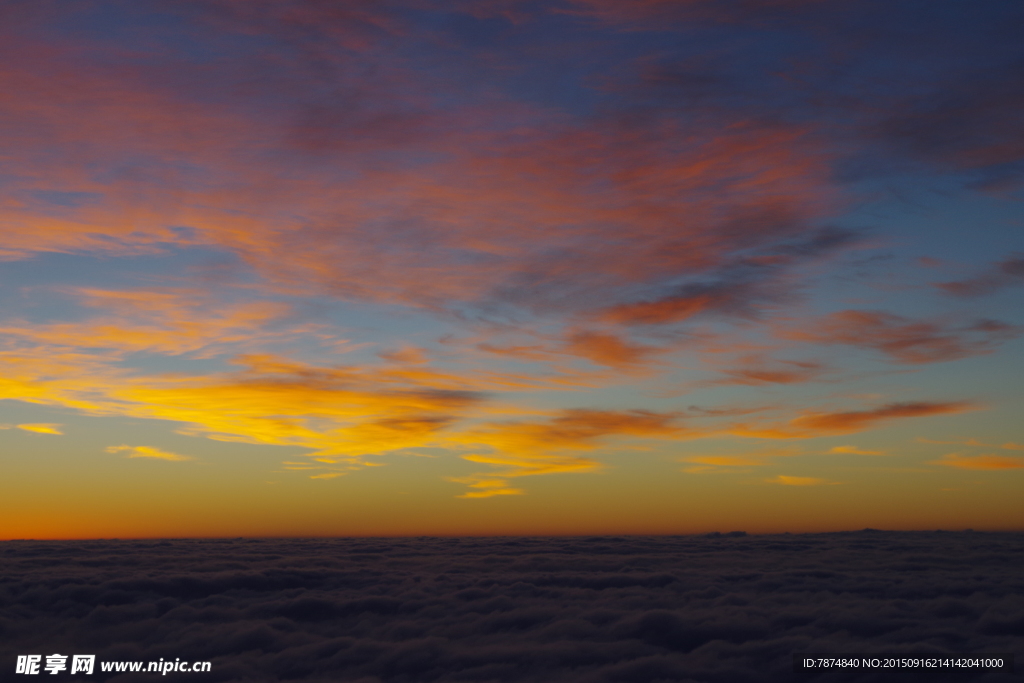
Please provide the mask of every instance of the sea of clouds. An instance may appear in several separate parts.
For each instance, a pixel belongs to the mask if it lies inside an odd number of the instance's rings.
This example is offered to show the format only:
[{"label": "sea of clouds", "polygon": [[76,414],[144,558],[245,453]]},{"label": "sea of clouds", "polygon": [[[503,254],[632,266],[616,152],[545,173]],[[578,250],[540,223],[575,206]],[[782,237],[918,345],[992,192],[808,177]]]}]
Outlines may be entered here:
[{"label": "sea of clouds", "polygon": [[[956,532],[864,532],[751,536],[738,533],[703,536],[649,537],[496,538],[11,541],[0,543],[0,682],[33,680],[348,681],[366,683],[430,681],[610,683],[942,680],[1021,681],[1021,673],[993,672],[963,676],[922,672],[794,674],[793,653],[1018,653],[1024,650],[1024,534]],[[29,675],[14,673],[17,654],[97,654],[97,660],[211,660],[211,673],[115,673]]]}]

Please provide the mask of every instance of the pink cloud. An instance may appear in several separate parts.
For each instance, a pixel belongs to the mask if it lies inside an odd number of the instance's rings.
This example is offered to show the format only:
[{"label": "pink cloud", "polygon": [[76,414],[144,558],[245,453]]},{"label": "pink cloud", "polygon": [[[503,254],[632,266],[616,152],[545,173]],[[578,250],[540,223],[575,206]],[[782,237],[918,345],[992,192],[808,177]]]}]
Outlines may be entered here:
[{"label": "pink cloud", "polygon": [[948,361],[992,352],[1002,342],[1018,336],[1020,331],[1013,326],[998,321],[982,320],[970,325],[948,326],[937,322],[917,321],[893,314],[880,311],[846,310],[831,314],[818,321],[799,329],[791,328],[782,330],[778,333],[785,338],[822,344],[839,344],[878,350],[893,361],[911,364],[921,364]]},{"label": "pink cloud", "polygon": [[810,361],[795,361],[783,360],[770,363],[756,358],[747,358],[748,363],[739,367],[729,368],[722,371],[727,377],[708,382],[708,384],[718,384],[756,386],[770,384],[797,384],[818,380],[828,370],[823,364]]},{"label": "pink cloud", "polygon": [[967,280],[939,283],[934,285],[947,294],[955,297],[968,298],[983,296],[1016,285],[1024,284],[1024,257],[1014,256],[995,264],[988,271]]},{"label": "pink cloud", "polygon": [[747,424],[736,424],[728,427],[728,433],[747,437],[784,439],[799,438],[812,438],[822,436],[851,434],[860,432],[893,420],[949,414],[957,414],[975,410],[979,407],[969,402],[935,402],[921,401],[917,402],[893,403],[869,410],[816,412],[809,411],[782,424],[769,425]]}]

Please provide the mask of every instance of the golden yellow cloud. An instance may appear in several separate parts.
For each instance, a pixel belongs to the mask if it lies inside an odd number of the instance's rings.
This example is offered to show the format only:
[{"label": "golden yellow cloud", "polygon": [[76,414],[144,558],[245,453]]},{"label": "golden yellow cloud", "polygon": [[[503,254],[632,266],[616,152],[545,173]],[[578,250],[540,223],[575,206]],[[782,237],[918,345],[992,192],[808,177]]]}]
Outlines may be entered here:
[{"label": "golden yellow cloud", "polygon": [[[428,447],[449,448],[467,460],[493,468],[465,479],[473,498],[520,494],[507,480],[517,477],[598,470],[601,463],[585,454],[620,438],[688,439],[724,434],[776,438],[803,438],[862,430],[891,419],[958,412],[972,408],[966,403],[904,403],[860,411],[807,413],[776,426],[736,425],[702,429],[681,426],[683,414],[620,410],[568,410],[512,421],[479,421],[495,415],[528,415],[542,412],[495,404],[487,392],[552,385],[525,375],[442,370],[432,366],[423,351],[412,347],[381,353],[384,364],[357,366],[317,366],[267,354],[249,354],[236,357],[237,371],[204,375],[142,375],[120,365],[126,351],[145,349],[165,353],[207,353],[218,335],[267,339],[259,330],[281,312],[273,308],[225,308],[208,323],[190,323],[196,313],[187,290],[129,292],[75,290],[92,307],[112,311],[131,334],[123,337],[99,323],[17,328],[17,343],[0,346],[0,396],[43,405],[64,405],[94,415],[117,415],[179,422],[179,433],[222,441],[307,448],[312,460],[283,466],[326,480],[374,463],[369,458],[391,452]],[[628,365],[630,351],[608,336],[576,337],[580,351],[608,353]],[[705,456],[689,460],[694,467],[742,467],[774,455],[767,453]],[[500,484],[481,488],[476,483],[497,478]],[[165,457],[141,450],[134,457]],[[143,322],[131,328],[133,315]],[[107,351],[90,345],[108,343]]]},{"label": "golden yellow cloud", "polygon": [[[306,447],[321,464],[311,461],[314,474],[342,470],[336,463],[364,466],[372,464],[365,457],[406,449],[429,446],[453,447],[465,452],[467,440],[485,446],[500,435],[454,438],[453,422],[496,412],[503,414],[537,413],[506,406],[484,406],[485,395],[472,389],[490,385],[493,379],[436,371],[419,363],[420,357],[409,354],[392,355],[385,366],[314,366],[267,355],[247,355],[235,359],[241,371],[200,376],[174,375],[140,376],[114,364],[119,357],[96,353],[79,353],[73,349],[39,345],[27,352],[0,352],[0,364],[6,372],[0,382],[0,397],[51,405],[65,405],[93,415],[118,415],[181,422],[179,432],[222,441]],[[539,469],[536,462],[526,463],[536,472],[589,468],[597,465],[578,461],[549,462]],[[625,429],[638,428],[651,420],[637,413],[621,426]],[[563,419],[559,428],[570,429],[581,420]],[[513,383],[498,379],[499,387]],[[300,469],[295,465],[286,463],[286,469]],[[587,438],[582,431],[575,438]]]},{"label": "golden yellow cloud", "polygon": [[599,462],[565,451],[593,450],[608,438],[619,436],[648,437],[673,437],[684,433],[684,429],[673,423],[679,416],[671,413],[656,413],[649,411],[610,411],[577,409],[564,411],[543,421],[526,421],[491,423],[452,435],[445,442],[471,448],[487,447],[493,452],[462,455],[464,460],[503,468],[497,472],[487,475],[474,475],[459,481],[476,483],[498,477],[503,487],[505,478],[597,470],[600,466]]},{"label": "golden yellow cloud", "polygon": [[434,444],[440,431],[482,400],[475,392],[431,388],[388,373],[354,368],[318,368],[262,357],[250,357],[242,360],[248,367],[239,374],[209,378],[186,378],[117,387],[110,393],[126,402],[125,412],[137,416],[172,420],[186,424],[180,433],[202,435],[215,440],[260,444],[300,446],[314,450],[314,455],[359,461],[363,456]]},{"label": "golden yellow cloud", "polygon": [[472,499],[475,498],[484,498],[502,495],[523,495],[525,492],[521,489],[509,487],[504,479],[480,479],[473,476],[461,478],[450,478],[447,480],[468,484],[470,488],[478,490],[469,491],[455,497]]},{"label": "golden yellow cloud", "polygon": [[502,495],[523,495],[525,492],[521,489],[503,487],[476,491],[470,491],[455,497],[471,499],[480,498],[485,498]]},{"label": "golden yellow cloud", "polygon": [[63,432],[59,429],[62,425],[53,423],[28,423],[16,425],[18,429],[43,434],[63,435]]},{"label": "golden yellow cloud", "polygon": [[118,446],[112,446],[105,449],[107,453],[128,452],[127,458],[149,458],[173,461],[183,461],[194,460],[194,457],[177,454],[165,451],[154,447],[144,446],[135,446],[122,445]]},{"label": "golden yellow cloud", "polygon": [[317,367],[266,356],[248,356],[237,360],[244,368],[238,372],[203,376],[167,375],[139,377],[122,368],[112,367],[111,358],[70,352],[48,354],[49,347],[40,347],[33,353],[0,353],[0,367],[6,371],[0,384],[0,397],[37,403],[72,407],[94,415],[119,415],[184,422],[181,432],[226,441],[307,447],[319,455],[359,459],[362,455],[431,444],[435,433],[482,402],[482,394],[454,388],[462,384],[456,375],[425,371],[408,372],[400,368]]}]

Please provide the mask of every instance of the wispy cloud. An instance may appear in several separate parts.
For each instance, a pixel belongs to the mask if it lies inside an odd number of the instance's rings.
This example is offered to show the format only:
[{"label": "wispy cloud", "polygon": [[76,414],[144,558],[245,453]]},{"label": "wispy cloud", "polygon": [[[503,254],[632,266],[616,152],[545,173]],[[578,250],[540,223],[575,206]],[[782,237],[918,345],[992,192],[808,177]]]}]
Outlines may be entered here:
[{"label": "wispy cloud", "polygon": [[966,280],[939,283],[934,285],[947,294],[955,297],[968,298],[983,296],[1011,286],[1024,284],[1024,257],[1015,256],[994,264],[988,271]]},{"label": "wispy cloud", "polygon": [[27,423],[25,424],[18,424],[16,427],[23,430],[43,434],[47,434],[62,435],[63,433],[59,428],[63,425],[52,423]]},{"label": "wispy cloud", "polygon": [[777,17],[781,12],[785,17],[788,11],[815,4],[821,0],[744,0],[728,5],[712,0],[639,0],[626,6],[614,0],[570,0],[569,9],[559,10],[629,29],[644,28],[656,30],[667,22],[688,21],[734,22],[757,21],[763,17],[765,11]]},{"label": "wispy cloud", "polygon": [[780,329],[779,334],[785,338],[829,345],[839,344],[877,350],[893,361],[911,364],[922,364],[951,361],[972,356],[990,353],[1001,343],[1019,336],[1020,330],[1012,325],[998,321],[984,320],[958,325],[943,325],[937,322],[917,321],[893,314],[880,311],[847,310],[834,313],[800,328]]},{"label": "wispy cloud", "polygon": [[957,414],[979,409],[977,405],[969,402],[925,402],[893,403],[869,410],[826,412],[808,412],[791,420],[783,425],[765,425],[741,424],[730,427],[730,432],[737,435],[767,438],[811,438],[819,436],[851,434],[866,430],[879,424],[893,420],[948,414]]},{"label": "wispy cloud", "polygon": [[268,301],[248,302],[232,305],[219,302],[208,292],[191,289],[135,290],[102,290],[85,288],[70,291],[85,307],[109,310],[109,314],[80,322],[35,324],[12,321],[0,327],[0,333],[23,344],[75,347],[82,349],[108,350],[119,354],[145,352],[173,355],[186,354],[215,355],[229,349],[237,354],[241,347],[296,338],[316,331],[316,325],[286,325],[276,329],[271,325],[291,312],[286,304]]},{"label": "wispy cloud", "polygon": [[763,309],[775,304],[791,293],[785,277],[796,267],[817,260],[822,260],[857,242],[857,235],[850,231],[830,230],[812,230],[801,225],[803,219],[786,207],[761,207],[757,213],[733,218],[738,228],[757,225],[777,235],[777,240],[762,242],[759,252],[741,256],[723,253],[716,263],[691,264],[687,270],[700,274],[690,282],[656,288],[654,297],[608,307],[599,312],[597,317],[608,322],[634,326],[650,326],[677,323],[708,314],[746,318],[756,318]]},{"label": "wispy cloud", "polygon": [[759,386],[775,384],[797,384],[819,380],[830,369],[823,364],[815,361],[800,361],[788,360],[770,361],[757,357],[748,357],[741,360],[742,365],[721,370],[725,377],[707,381],[707,385],[728,385]]},{"label": "wispy cloud", "polygon": [[976,405],[966,402],[913,402],[909,403],[893,403],[872,410],[825,413],[811,413],[795,419],[790,424],[797,430],[804,429],[814,433],[853,433],[887,420],[961,413],[977,409]]},{"label": "wispy cloud", "polygon": [[654,354],[661,350],[653,346],[631,343],[614,334],[604,332],[581,330],[572,333],[568,338],[564,347],[566,352],[586,358],[597,364],[623,369],[627,369],[647,363]]},{"label": "wispy cloud", "polygon": [[468,448],[485,446],[491,452],[466,454],[461,457],[471,462],[489,465],[500,469],[486,474],[473,475],[455,480],[483,490],[467,497],[486,497],[499,494],[489,492],[509,489],[506,479],[527,476],[593,471],[601,468],[599,461],[573,453],[594,450],[603,442],[614,437],[637,437],[672,438],[683,433],[684,429],[675,423],[679,415],[644,411],[610,411],[577,409],[567,410],[542,421],[525,421],[490,423],[452,436],[448,442]]},{"label": "wispy cloud", "polygon": [[200,434],[216,440],[261,444],[292,445],[315,449],[313,454],[358,462],[362,456],[433,444],[439,432],[482,401],[482,395],[476,392],[435,386],[452,381],[448,376],[387,370],[366,370],[353,367],[321,368],[267,356],[240,358],[246,369],[238,373],[217,378],[192,378],[122,387],[115,396],[132,404],[127,413],[185,423],[182,433]]},{"label": "wispy cloud", "polygon": [[1007,470],[1024,468],[1024,458],[995,455],[964,455],[957,453],[950,453],[937,460],[928,462],[932,464],[961,469],[976,470]]},{"label": "wispy cloud", "polygon": [[725,454],[719,455],[707,455],[687,456],[681,460],[690,465],[683,470],[689,473],[703,473],[727,471],[731,468],[746,468],[763,466],[771,464],[775,458],[797,456],[805,453],[801,447],[788,447],[786,448],[772,448],[749,450],[740,455]]},{"label": "wispy cloud", "polygon": [[521,495],[526,494],[524,490],[517,488],[509,487],[506,479],[483,479],[472,477],[451,477],[448,481],[467,484],[471,490],[461,494],[455,497],[471,499],[495,497],[493,496]]},{"label": "wispy cloud", "polygon": [[959,445],[989,448],[999,448],[1007,450],[1020,450],[1024,451],[1024,444],[1019,444],[1012,442],[1006,442],[1002,444],[994,444],[986,443],[980,440],[972,438],[964,440],[935,440],[918,437],[916,441],[923,443],[942,445]]},{"label": "wispy cloud", "polygon": [[757,466],[765,464],[766,460],[763,458],[754,458],[750,457],[722,455],[723,456],[699,456],[689,457],[684,460],[699,465],[705,465],[715,467],[742,467]]},{"label": "wispy cloud", "polygon": [[841,454],[864,455],[884,455],[887,453],[883,450],[872,450],[862,449],[855,446],[846,445],[844,446],[836,446],[831,448],[826,452],[829,454]]},{"label": "wispy cloud", "polygon": [[835,484],[839,482],[831,482],[821,478],[781,475],[779,475],[773,478],[765,480],[766,482],[788,486],[813,486]]},{"label": "wispy cloud", "polygon": [[195,460],[195,457],[168,452],[155,447],[145,446],[137,446],[122,445],[118,446],[112,446],[105,449],[107,453],[113,453],[126,452],[128,458],[147,458],[171,461],[182,461]]}]

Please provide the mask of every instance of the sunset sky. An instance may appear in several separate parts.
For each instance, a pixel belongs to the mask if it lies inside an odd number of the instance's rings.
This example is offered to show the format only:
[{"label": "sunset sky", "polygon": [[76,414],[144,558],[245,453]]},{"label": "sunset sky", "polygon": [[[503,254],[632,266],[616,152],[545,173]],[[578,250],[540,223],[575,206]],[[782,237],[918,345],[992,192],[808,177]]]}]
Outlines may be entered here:
[{"label": "sunset sky", "polygon": [[0,539],[364,535],[617,534],[905,529],[1024,529],[1024,125],[1024,5],[1018,0],[548,0],[0,0]]}]

